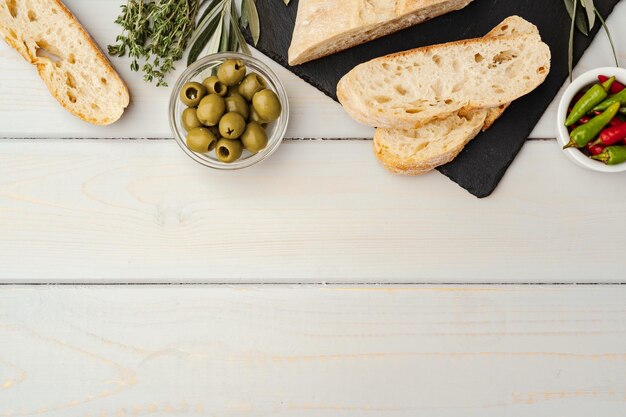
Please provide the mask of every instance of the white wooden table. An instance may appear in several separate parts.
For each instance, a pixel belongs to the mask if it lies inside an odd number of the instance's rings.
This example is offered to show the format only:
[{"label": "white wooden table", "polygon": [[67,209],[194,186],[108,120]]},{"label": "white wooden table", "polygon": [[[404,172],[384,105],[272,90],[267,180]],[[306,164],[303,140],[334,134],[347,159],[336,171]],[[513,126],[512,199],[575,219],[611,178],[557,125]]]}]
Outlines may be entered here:
[{"label": "white wooden table", "polygon": [[[287,141],[269,161],[239,173],[210,172],[189,160],[171,139],[165,112],[169,91],[144,85],[125,60],[113,60],[130,87],[134,103],[117,125],[100,129],[78,121],[58,107],[32,69],[16,53],[0,43],[0,284],[0,331],[0,416],[126,417],[131,416],[381,416],[581,417],[626,415],[626,291],[619,285],[485,285],[489,283],[626,282],[626,176],[594,174],[571,165],[554,142],[554,106],[549,109],[493,196],[479,201],[436,172],[416,179],[391,176],[376,164],[371,152],[372,131],[351,121],[338,105],[276,64],[269,63],[286,83],[293,111]],[[102,46],[111,42],[118,30],[112,24],[122,0],[65,0]],[[599,36],[575,72],[612,63],[604,34]],[[626,2],[620,4],[609,21],[624,64],[626,53]],[[186,285],[91,285],[175,282]],[[324,282],[336,285],[273,285]],[[73,285],[23,285],[35,282]]]}]

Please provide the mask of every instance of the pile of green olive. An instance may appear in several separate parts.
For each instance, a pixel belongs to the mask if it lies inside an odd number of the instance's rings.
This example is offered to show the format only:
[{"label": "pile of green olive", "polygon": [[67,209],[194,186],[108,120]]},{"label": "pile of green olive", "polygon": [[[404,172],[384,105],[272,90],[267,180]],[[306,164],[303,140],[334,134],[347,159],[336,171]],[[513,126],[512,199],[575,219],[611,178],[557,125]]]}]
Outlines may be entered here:
[{"label": "pile of green olive", "polygon": [[181,117],[183,126],[187,132],[186,141],[187,147],[194,152],[205,153],[215,150],[217,160],[227,163],[234,162],[241,157],[244,149],[255,155],[268,145],[268,137],[265,129],[267,124],[278,119],[282,110],[280,100],[272,90],[267,88],[267,82],[257,73],[247,73],[246,64],[242,60],[229,59],[220,64],[214,74],[201,82],[188,82],[183,85],[179,95],[180,99],[187,107],[182,113]]}]

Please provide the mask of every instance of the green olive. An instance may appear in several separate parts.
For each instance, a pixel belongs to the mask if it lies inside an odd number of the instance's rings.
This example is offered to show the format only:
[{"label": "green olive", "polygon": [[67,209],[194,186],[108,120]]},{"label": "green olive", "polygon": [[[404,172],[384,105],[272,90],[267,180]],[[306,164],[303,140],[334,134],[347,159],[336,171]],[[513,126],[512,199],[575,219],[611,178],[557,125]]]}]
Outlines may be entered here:
[{"label": "green olive", "polygon": [[203,84],[209,93],[216,94],[223,97],[227,94],[228,88],[224,84],[220,82],[217,76],[210,76],[204,80],[202,84]]},{"label": "green olive", "polygon": [[238,113],[234,112],[229,112],[224,115],[221,119],[219,123],[219,127],[220,133],[223,138],[230,139],[236,139],[240,137],[246,127],[246,122],[244,118]]},{"label": "green olive", "polygon": [[205,87],[201,84],[196,82],[189,82],[184,84],[181,90],[179,95],[181,100],[186,106],[191,107],[196,107],[207,92]]},{"label": "green olive", "polygon": [[248,120],[250,122],[255,122],[263,126],[264,125],[268,124],[267,123],[266,121],[260,118],[254,107],[250,107],[250,114]]},{"label": "green olive", "polygon": [[216,151],[216,155],[218,159],[223,162],[230,163],[235,161],[241,157],[243,151],[243,147],[242,143],[238,140],[231,140],[222,138],[217,142]]},{"label": "green olive", "polygon": [[213,133],[209,129],[205,128],[194,128],[189,131],[186,138],[186,143],[189,149],[195,152],[200,153],[205,153],[213,149],[217,141],[217,139]]},{"label": "green olive", "polygon": [[235,112],[241,114],[246,120],[250,113],[250,109],[248,104],[242,96],[238,94],[233,95],[225,98],[226,110],[228,112]]},{"label": "green olive", "polygon": [[282,109],[281,104],[276,94],[272,90],[266,89],[256,93],[253,98],[252,104],[258,115],[262,120],[269,122],[276,120],[280,116]]},{"label": "green olive", "polygon": [[219,132],[219,127],[217,126],[214,126],[206,128],[215,136],[216,140],[212,142],[209,146],[208,151],[213,151],[216,147],[217,142],[221,139],[221,136]]},{"label": "green olive", "polygon": [[244,146],[249,152],[253,153],[257,153],[266,147],[268,143],[268,139],[267,134],[264,128],[259,124],[255,122],[250,122],[247,126],[241,137],[241,140]]},{"label": "green olive", "polygon": [[190,131],[190,130],[195,128],[202,127],[202,123],[200,121],[197,116],[197,109],[192,107],[191,107],[184,110],[181,116],[182,125],[186,131]]},{"label": "green olive", "polygon": [[217,76],[220,82],[221,82],[227,86],[234,86],[241,82],[244,78],[246,73],[246,65],[242,60],[228,59],[221,64],[218,68],[217,72]]},{"label": "green olive", "polygon": [[248,102],[252,101],[254,95],[258,92],[266,88],[266,82],[262,77],[255,73],[251,73],[245,77],[239,86],[238,89],[239,94],[243,96]]},{"label": "green olive", "polygon": [[224,99],[216,94],[210,94],[201,100],[197,110],[197,117],[205,126],[214,126],[218,125],[221,118],[225,112],[225,104]]}]

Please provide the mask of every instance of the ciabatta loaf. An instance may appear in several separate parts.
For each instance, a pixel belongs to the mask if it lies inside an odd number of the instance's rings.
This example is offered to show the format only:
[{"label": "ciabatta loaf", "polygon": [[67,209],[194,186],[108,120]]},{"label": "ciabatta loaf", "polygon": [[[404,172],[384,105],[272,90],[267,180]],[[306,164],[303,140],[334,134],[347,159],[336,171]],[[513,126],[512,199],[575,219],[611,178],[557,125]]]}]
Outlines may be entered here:
[{"label": "ciabatta loaf", "polygon": [[338,85],[337,96],[346,110],[354,119],[370,126],[392,128],[416,128],[436,119],[444,118],[458,112],[470,112],[477,109],[494,108],[510,102],[532,91],[544,81],[550,69],[550,50],[537,33],[520,35],[474,39],[420,48],[376,59],[358,66],[342,78]]},{"label": "ciabatta loaf", "polygon": [[[482,121],[482,131],[487,130],[503,113],[509,104],[483,111],[478,111],[465,118],[457,113],[444,119],[435,120],[417,129],[408,130],[388,129],[380,128],[376,130],[373,143],[374,154],[384,167],[394,173],[406,175],[420,175],[451,161],[460,153],[467,143],[473,139],[480,131],[478,124]],[[517,16],[510,16],[485,36],[494,37],[538,33],[537,27]]]},{"label": "ciabatta loaf", "polygon": [[394,1],[384,0],[300,0],[296,22],[291,45],[289,51],[289,65],[297,65],[329,55],[392,33],[455,10],[461,9],[474,0],[398,0]]},{"label": "ciabatta loaf", "polygon": [[59,0],[0,0],[0,32],[9,44],[14,48],[30,63],[35,65],[41,77],[50,91],[63,107],[75,115],[88,122],[99,125],[106,125],[118,120],[129,103],[129,95],[127,87],[89,35],[72,14]]}]

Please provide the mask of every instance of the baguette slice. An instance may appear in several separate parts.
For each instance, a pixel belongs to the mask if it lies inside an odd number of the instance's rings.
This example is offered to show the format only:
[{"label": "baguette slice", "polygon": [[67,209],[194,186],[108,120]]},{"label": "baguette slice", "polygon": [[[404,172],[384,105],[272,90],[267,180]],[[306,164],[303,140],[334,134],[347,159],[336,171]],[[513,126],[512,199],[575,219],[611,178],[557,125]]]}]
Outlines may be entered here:
[{"label": "baguette slice", "polygon": [[0,2],[0,31],[9,45],[16,49],[29,63],[35,65],[41,77],[50,91],[63,107],[75,115],[88,122],[98,125],[107,125],[118,120],[129,103],[129,93],[127,87],[89,35],[69,10],[58,0],[9,0]]},{"label": "baguette slice", "polygon": [[400,0],[396,1],[382,0],[300,0],[293,37],[288,56],[290,65],[297,65],[329,55],[409,27],[441,15],[463,8],[474,0]]},{"label": "baguette slice", "polygon": [[494,108],[510,102],[532,91],[544,81],[550,69],[550,51],[548,46],[542,42],[539,34],[530,34],[474,39],[421,48],[376,59],[358,66],[342,78],[337,89],[338,98],[348,113],[357,121],[376,127],[412,129],[436,119],[444,118],[458,112],[470,112],[477,109]]},{"label": "baguette slice", "polygon": [[[433,121],[418,129],[413,130],[377,129],[375,135],[373,143],[374,154],[385,168],[394,173],[406,175],[420,175],[446,163],[451,162],[474,137],[481,131],[477,126],[483,117],[482,130],[487,130],[504,112],[509,104],[505,104],[497,108],[489,109],[483,115],[479,112],[475,113],[469,118],[464,118],[458,114],[442,119]],[[516,16],[512,16],[506,19],[485,36],[487,37],[508,36],[518,34],[525,34],[538,33],[537,27]]]},{"label": "baguette slice", "polygon": [[409,130],[399,130],[377,129],[374,138],[374,153],[383,166],[391,172],[404,175],[414,176],[423,174],[454,159],[469,141],[477,135],[483,127],[487,116],[488,110],[479,110],[463,116],[458,114],[426,124],[417,131]]}]

